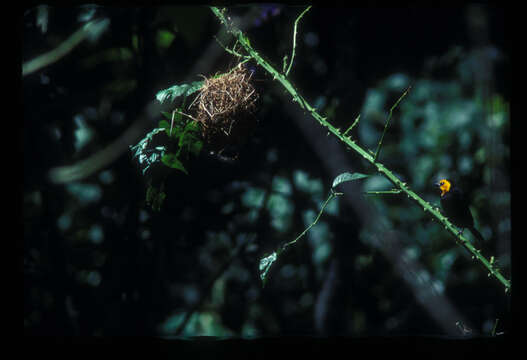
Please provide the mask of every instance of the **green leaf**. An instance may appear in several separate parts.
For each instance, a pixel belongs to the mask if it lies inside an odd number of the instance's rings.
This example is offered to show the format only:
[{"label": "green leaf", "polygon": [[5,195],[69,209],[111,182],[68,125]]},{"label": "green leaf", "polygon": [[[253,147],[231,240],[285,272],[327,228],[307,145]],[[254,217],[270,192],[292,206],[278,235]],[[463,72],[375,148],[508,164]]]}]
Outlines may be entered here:
[{"label": "green leaf", "polygon": [[199,140],[192,142],[189,149],[189,152],[195,156],[198,156],[200,153],[203,147],[203,141]]},{"label": "green leaf", "polygon": [[[185,122],[181,114],[176,112],[172,116],[172,112],[166,112],[162,111],[161,114],[170,121],[164,122],[163,121],[165,120],[161,120],[160,125],[162,121],[163,122],[163,126],[159,125],[160,127],[164,127],[166,130],[167,135],[174,137],[178,137],[183,130],[183,126],[185,125]],[[172,121],[173,119],[173,126],[171,136],[170,133],[170,129]],[[177,110],[181,111],[181,108],[177,109]],[[167,123],[168,125],[169,126],[165,127]]]},{"label": "green leaf", "polygon": [[158,124],[159,129],[160,128],[164,128],[166,131],[167,135],[169,135],[170,128],[170,124],[169,122],[165,120],[161,120]]},{"label": "green leaf", "polygon": [[200,152],[203,146],[203,142],[200,137],[200,127],[199,123],[195,121],[190,121],[192,122],[187,123],[180,138],[179,143],[179,147],[184,149],[184,150],[197,156]]},{"label": "green leaf", "polygon": [[166,166],[183,171],[184,173],[188,175],[187,171],[179,159],[178,159],[176,154],[172,153],[165,153],[161,158],[161,160]]},{"label": "green leaf", "polygon": [[159,146],[152,148],[150,144],[154,136],[160,132],[164,131],[164,128],[156,128],[151,131],[140,141],[134,146],[130,146],[130,150],[132,151],[133,155],[141,166],[143,175],[144,175],[151,165],[160,160],[164,154],[166,149],[164,146]]},{"label": "green leaf", "polygon": [[162,183],[160,188],[158,189],[150,185],[147,189],[146,198],[146,203],[151,206],[154,211],[160,211],[162,204],[166,198],[166,194],[163,190],[164,186],[164,183]]},{"label": "green leaf", "polygon": [[166,101],[173,102],[178,96],[183,96],[185,97],[190,95],[201,89],[203,85],[203,81],[197,81],[187,84],[175,85],[169,88],[159,91],[156,95],[156,99],[161,103],[168,102]]},{"label": "green leaf", "polygon": [[172,119],[172,113],[170,112],[161,111],[161,113],[166,119],[171,121]]},{"label": "green leaf", "polygon": [[264,286],[265,284],[267,279],[267,275],[269,271],[272,264],[277,260],[277,256],[278,256],[276,252],[273,252],[272,254],[265,257],[261,259],[259,265],[260,277],[263,283]]},{"label": "green leaf", "polygon": [[194,132],[199,132],[200,128],[200,126],[198,122],[196,121],[190,121],[185,127],[185,131]]},{"label": "green leaf", "polygon": [[[148,142],[152,140],[153,136],[160,132],[164,130],[163,128],[155,128],[146,135],[145,136],[139,143],[134,146],[130,146],[130,147],[132,151],[137,149],[139,151],[143,148],[147,146]],[[137,155],[137,151],[136,154],[134,155]]]},{"label": "green leaf", "polygon": [[364,178],[371,176],[369,175],[358,173],[356,173],[346,172],[339,175],[334,179],[332,187],[333,188],[344,182],[352,181]]},{"label": "green leaf", "polygon": [[191,121],[185,125],[183,133],[183,137],[186,141],[187,140],[199,139],[200,126],[197,121]]}]

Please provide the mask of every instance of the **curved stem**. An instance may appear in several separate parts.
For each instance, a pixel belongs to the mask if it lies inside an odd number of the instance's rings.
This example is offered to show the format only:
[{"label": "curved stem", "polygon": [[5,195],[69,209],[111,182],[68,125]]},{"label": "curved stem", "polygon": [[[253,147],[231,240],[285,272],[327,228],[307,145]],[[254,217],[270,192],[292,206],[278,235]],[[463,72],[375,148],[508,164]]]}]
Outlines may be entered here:
[{"label": "curved stem", "polygon": [[294,23],[293,42],[292,52],[290,64],[285,72],[285,76],[288,76],[292,66],[295,55],[296,43],[297,28],[299,20],[301,19],[306,12],[310,10],[311,6],[308,6],[297,18]]}]

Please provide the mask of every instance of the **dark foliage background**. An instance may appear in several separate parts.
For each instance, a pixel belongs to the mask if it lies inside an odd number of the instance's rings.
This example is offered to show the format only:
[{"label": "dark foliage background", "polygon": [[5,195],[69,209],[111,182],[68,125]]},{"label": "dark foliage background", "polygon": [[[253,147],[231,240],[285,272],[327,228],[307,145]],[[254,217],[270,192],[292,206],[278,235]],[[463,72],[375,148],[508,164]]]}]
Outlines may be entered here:
[{"label": "dark foliage background", "polygon": [[[295,237],[313,220],[328,192],[335,174],[328,170],[331,163],[340,171],[370,172],[356,155],[338,146],[347,162],[317,140],[327,135],[311,117],[291,110],[291,99],[259,68],[254,75],[262,100],[257,131],[240,151],[239,161],[233,165],[203,156],[191,166],[189,175],[180,174],[170,177],[163,211],[154,213],[145,203],[146,184],[128,150],[90,177],[60,185],[48,181],[51,167],[75,163],[108,146],[127,129],[161,89],[227,70],[237,60],[220,49],[213,37],[222,29],[208,7],[109,8],[92,5],[80,7],[39,7],[27,9],[22,15],[22,63],[54,48],[88,20],[108,18],[111,26],[94,41],[85,41],[55,63],[22,78],[24,171],[23,194],[23,220],[24,334],[33,335],[279,336],[286,335],[465,335],[457,325],[448,331],[431,313],[460,315],[447,321],[464,323],[472,335],[489,335],[498,317],[498,332],[508,330],[509,300],[502,288],[483,271],[450,236],[405,198],[363,196],[361,200],[374,207],[377,220],[397,235],[398,257],[371,241],[386,234],[362,227],[361,216],[349,202],[335,199],[319,223],[276,264],[264,289],[258,275],[258,259]],[[291,78],[301,94],[344,130],[360,112],[362,120],[353,135],[365,146],[374,149],[390,107],[410,84],[413,88],[396,111],[380,159],[432,203],[440,202],[431,184],[444,175],[457,177],[469,192],[477,225],[487,240],[483,252],[495,256],[506,276],[510,278],[510,169],[509,66],[505,10],[478,5],[452,8],[312,8],[301,21]],[[283,56],[291,51],[293,22],[304,7],[256,5],[230,8],[231,16],[241,19],[254,47],[280,69]],[[384,179],[376,176],[360,183],[359,191],[391,188]],[[450,307],[427,308],[419,289]],[[418,264],[405,272],[394,270],[396,261]],[[161,115],[149,123],[150,128],[156,127]]]}]

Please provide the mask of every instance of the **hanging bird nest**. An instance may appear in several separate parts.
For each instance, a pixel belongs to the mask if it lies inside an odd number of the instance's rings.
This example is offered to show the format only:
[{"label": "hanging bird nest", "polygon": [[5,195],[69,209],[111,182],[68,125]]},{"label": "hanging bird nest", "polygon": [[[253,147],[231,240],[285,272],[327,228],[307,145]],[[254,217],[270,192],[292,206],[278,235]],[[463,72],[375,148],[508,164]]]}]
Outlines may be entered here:
[{"label": "hanging bird nest", "polygon": [[216,77],[206,78],[202,87],[191,107],[195,108],[195,119],[200,122],[205,145],[210,151],[221,152],[226,146],[243,144],[253,132],[257,123],[255,115],[257,108],[258,93],[250,82],[252,74],[240,63],[229,72]]}]

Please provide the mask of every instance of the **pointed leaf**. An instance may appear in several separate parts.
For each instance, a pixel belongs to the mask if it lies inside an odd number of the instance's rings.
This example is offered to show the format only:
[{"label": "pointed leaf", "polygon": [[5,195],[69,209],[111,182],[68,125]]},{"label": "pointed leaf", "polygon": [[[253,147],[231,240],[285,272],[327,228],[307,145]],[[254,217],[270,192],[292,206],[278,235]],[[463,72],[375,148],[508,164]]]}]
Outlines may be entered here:
[{"label": "pointed leaf", "polygon": [[203,81],[198,81],[187,84],[175,85],[169,88],[160,91],[156,94],[156,98],[160,103],[169,102],[173,102],[177,97],[182,96],[186,97],[192,94],[201,89],[203,85]]},{"label": "pointed leaf", "polygon": [[203,143],[200,136],[200,127],[199,123],[195,121],[190,121],[192,122],[187,123],[185,127],[179,140],[179,147],[185,149],[183,150],[193,154],[197,156],[201,150]]},{"label": "pointed leaf", "polygon": [[156,128],[151,131],[138,143],[134,146],[130,146],[130,149],[133,153],[132,157],[136,158],[142,169],[143,176],[145,175],[150,166],[160,160],[164,153],[166,149],[164,146],[158,146],[154,148],[151,147],[151,142],[154,136],[160,132],[162,132],[165,128]]},{"label": "pointed leaf", "polygon": [[260,277],[264,285],[265,285],[268,272],[269,272],[271,266],[277,259],[277,254],[278,253],[274,252],[272,254],[261,259],[259,265]]},{"label": "pointed leaf", "polygon": [[334,179],[332,187],[333,188],[344,182],[346,182],[360,179],[365,178],[370,176],[370,175],[358,173],[357,173],[346,172],[339,175]]}]

